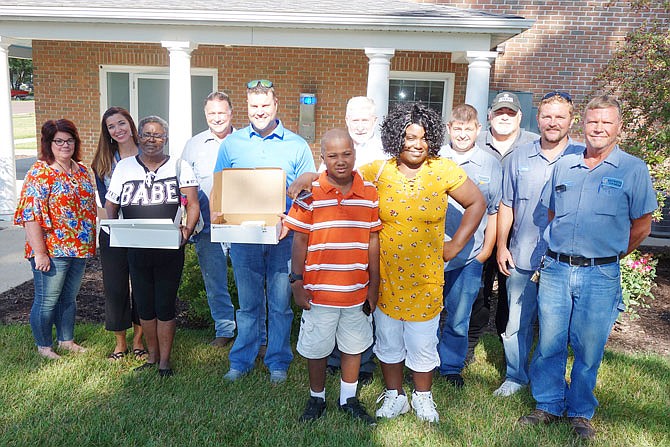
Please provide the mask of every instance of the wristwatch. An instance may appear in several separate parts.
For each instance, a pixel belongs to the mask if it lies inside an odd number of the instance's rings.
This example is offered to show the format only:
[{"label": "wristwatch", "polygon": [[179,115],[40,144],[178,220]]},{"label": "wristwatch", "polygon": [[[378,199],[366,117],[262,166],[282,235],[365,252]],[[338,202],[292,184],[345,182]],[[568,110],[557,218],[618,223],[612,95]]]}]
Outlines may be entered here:
[{"label": "wristwatch", "polygon": [[303,279],[303,275],[301,274],[297,274],[293,272],[292,272],[288,274],[289,282],[292,284],[297,281],[302,281]]}]

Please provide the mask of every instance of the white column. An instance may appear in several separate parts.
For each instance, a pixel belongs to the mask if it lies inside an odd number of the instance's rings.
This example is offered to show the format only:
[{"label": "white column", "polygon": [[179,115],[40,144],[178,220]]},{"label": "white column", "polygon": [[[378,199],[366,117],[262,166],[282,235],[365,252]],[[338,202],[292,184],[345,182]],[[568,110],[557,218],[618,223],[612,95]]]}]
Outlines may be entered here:
[{"label": "white column", "polygon": [[466,60],[469,62],[465,102],[476,108],[479,120],[483,125],[487,122],[488,98],[490,79],[491,63],[497,58],[497,52],[471,51],[466,51]]},{"label": "white column", "polygon": [[11,220],[17,204],[15,150],[14,150],[12,116],[11,107],[11,95],[10,93],[11,85],[9,73],[9,60],[8,62],[9,47],[12,42],[7,38],[0,36],[0,220]]},{"label": "white column", "polygon": [[162,46],[168,49],[170,60],[169,101],[169,117],[165,117],[169,124],[169,150],[171,157],[180,157],[185,144],[192,136],[191,78],[190,71],[190,60],[192,51],[197,48],[197,44],[186,41],[161,41]]},{"label": "white column", "polygon": [[378,119],[378,124],[381,124],[388,111],[389,89],[390,61],[396,50],[387,48],[366,48],[365,52],[369,60],[369,65],[367,91],[367,96],[373,99],[376,105],[376,112]]}]

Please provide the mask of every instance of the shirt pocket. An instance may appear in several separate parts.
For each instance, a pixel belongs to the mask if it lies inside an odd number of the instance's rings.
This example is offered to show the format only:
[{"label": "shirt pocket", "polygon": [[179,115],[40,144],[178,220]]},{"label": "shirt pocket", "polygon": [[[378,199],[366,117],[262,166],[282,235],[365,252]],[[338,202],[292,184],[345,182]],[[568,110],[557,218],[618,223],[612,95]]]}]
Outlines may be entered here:
[{"label": "shirt pocket", "polygon": [[579,192],[574,187],[563,184],[561,184],[554,187],[554,210],[555,216],[564,216],[576,212],[579,204]]},{"label": "shirt pocket", "polygon": [[621,188],[616,188],[605,186],[601,186],[598,192],[596,201],[594,205],[594,212],[599,215],[616,216],[620,201],[625,200],[623,192]]},{"label": "shirt pocket", "polygon": [[533,174],[528,167],[520,166],[517,171],[517,182],[516,195],[519,200],[529,200],[531,197],[530,191],[539,187],[539,180]]}]

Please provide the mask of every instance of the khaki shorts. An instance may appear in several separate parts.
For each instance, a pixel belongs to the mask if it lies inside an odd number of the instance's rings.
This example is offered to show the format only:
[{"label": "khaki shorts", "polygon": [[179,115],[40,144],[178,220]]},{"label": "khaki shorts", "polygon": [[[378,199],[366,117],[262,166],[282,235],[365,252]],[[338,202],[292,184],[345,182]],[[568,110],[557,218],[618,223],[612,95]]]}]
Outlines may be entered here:
[{"label": "khaki shorts", "polygon": [[300,330],[297,345],[297,351],[304,357],[308,359],[319,359],[327,357],[332,353],[336,341],[340,351],[346,354],[360,354],[373,344],[372,317],[365,315],[362,311],[362,305],[349,308],[343,308],[312,305],[311,309],[302,311]]}]

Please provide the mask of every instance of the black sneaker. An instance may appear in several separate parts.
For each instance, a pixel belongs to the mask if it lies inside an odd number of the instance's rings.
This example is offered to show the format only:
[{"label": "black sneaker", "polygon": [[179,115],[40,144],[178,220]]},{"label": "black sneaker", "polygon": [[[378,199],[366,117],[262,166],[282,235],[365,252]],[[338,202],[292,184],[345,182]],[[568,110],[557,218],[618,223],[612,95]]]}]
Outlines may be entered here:
[{"label": "black sneaker", "polygon": [[452,385],[456,388],[460,388],[464,387],[464,380],[460,374],[448,374],[444,376],[448,383]]},{"label": "black sneaker", "polygon": [[358,380],[358,384],[361,386],[365,386],[370,384],[373,380],[373,373],[371,372],[367,372],[361,371],[363,372],[359,372]]},{"label": "black sneaker", "polygon": [[326,404],[325,400],[319,397],[310,397],[308,401],[305,409],[303,413],[299,419],[300,422],[305,422],[314,421],[318,419],[323,416],[326,411]]},{"label": "black sneaker", "polygon": [[364,407],[356,397],[352,397],[347,399],[346,403],[343,405],[338,405],[340,410],[348,413],[355,419],[357,419],[368,425],[372,426],[376,426],[376,420],[369,415]]}]

